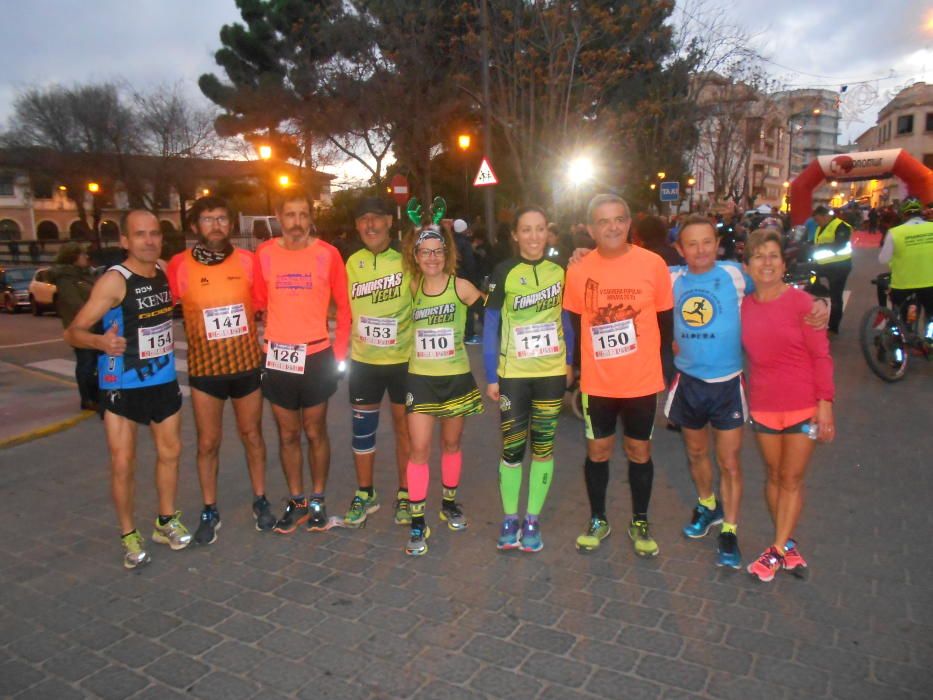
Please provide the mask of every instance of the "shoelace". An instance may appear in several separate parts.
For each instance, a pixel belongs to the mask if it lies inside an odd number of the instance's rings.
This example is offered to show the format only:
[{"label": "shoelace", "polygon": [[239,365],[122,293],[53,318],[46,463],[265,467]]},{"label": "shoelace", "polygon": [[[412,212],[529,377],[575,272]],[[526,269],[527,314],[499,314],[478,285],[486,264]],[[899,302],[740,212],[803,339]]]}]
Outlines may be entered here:
[{"label": "shoelace", "polygon": [[771,568],[781,563],[784,559],[772,548],[762,554],[759,558],[758,562],[767,567]]},{"label": "shoelace", "polygon": [[602,521],[598,518],[592,518],[589,524],[587,535],[595,535],[601,527]]}]

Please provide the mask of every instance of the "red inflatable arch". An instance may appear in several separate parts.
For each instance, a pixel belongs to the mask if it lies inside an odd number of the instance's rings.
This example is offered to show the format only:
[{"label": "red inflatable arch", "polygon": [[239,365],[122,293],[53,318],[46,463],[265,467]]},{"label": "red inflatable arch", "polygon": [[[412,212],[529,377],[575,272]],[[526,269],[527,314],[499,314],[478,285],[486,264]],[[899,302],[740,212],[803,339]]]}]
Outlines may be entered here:
[{"label": "red inflatable arch", "polygon": [[886,178],[894,175],[904,181],[907,186],[909,195],[915,196],[925,203],[933,201],[933,172],[903,149],[892,149],[845,154],[820,156],[793,180],[790,186],[791,220],[792,225],[803,224],[812,213],[812,191],[825,180],[834,180],[841,182]]}]

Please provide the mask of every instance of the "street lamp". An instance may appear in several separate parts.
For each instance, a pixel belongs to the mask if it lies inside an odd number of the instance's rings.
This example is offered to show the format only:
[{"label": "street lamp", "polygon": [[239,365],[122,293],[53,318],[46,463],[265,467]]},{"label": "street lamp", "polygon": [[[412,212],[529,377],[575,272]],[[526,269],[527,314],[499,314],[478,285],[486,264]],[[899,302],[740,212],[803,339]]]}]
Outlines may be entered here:
[{"label": "street lamp", "polygon": [[268,145],[261,145],[258,150],[260,158],[265,161],[267,161],[271,158],[272,154],[272,148]]},{"label": "street lamp", "polygon": [[466,133],[460,133],[457,138],[457,145],[463,155],[464,187],[464,203],[465,213],[468,219],[470,218],[469,187],[469,178],[467,154],[471,146],[472,139],[470,134]]},{"label": "street lamp", "polygon": [[688,209],[688,213],[692,214],[693,208],[693,203],[694,187],[696,183],[696,177],[690,176],[687,180],[687,184],[689,188],[690,192]]},{"label": "street lamp", "polygon": [[98,194],[100,190],[100,185],[95,182],[89,182],[87,186],[89,192],[93,194]]},{"label": "street lamp", "polygon": [[290,179],[287,174],[279,175],[278,182],[280,187],[287,188],[290,184]]},{"label": "street lamp", "polygon": [[204,198],[205,197],[209,196],[211,192],[209,188],[204,188],[201,190],[201,194]]},{"label": "street lamp", "polygon": [[664,171],[660,171],[656,173],[659,180],[663,180],[666,176],[666,172]]},{"label": "street lamp", "polygon": [[578,186],[593,179],[595,172],[593,163],[589,158],[583,157],[579,157],[570,162],[567,172],[567,176],[570,182],[576,186]]},{"label": "street lamp", "polygon": [[267,215],[272,215],[272,210],[270,188],[270,173],[268,164],[272,156],[272,148],[268,145],[259,145],[258,152],[261,160],[263,160],[266,164],[265,171],[263,179],[266,198],[266,203]]},{"label": "street lamp", "polygon": [[92,205],[93,229],[96,238],[98,249],[102,249],[102,242],[100,226],[102,215],[98,196],[101,190],[99,183],[92,181],[87,184],[87,188],[92,196]]}]

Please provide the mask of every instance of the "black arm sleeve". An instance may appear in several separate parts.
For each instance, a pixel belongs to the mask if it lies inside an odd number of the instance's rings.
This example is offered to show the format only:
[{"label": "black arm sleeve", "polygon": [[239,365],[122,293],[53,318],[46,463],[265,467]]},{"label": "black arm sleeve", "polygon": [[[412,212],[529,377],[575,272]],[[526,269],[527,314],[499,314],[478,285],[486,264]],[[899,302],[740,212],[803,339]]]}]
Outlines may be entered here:
[{"label": "black arm sleeve", "polygon": [[657,317],[661,340],[661,350],[662,370],[666,384],[670,384],[674,374],[673,353],[673,309],[658,312]]},{"label": "black arm sleeve", "polygon": [[581,315],[568,311],[569,316],[574,335],[573,360],[573,366],[579,369],[581,362]]}]

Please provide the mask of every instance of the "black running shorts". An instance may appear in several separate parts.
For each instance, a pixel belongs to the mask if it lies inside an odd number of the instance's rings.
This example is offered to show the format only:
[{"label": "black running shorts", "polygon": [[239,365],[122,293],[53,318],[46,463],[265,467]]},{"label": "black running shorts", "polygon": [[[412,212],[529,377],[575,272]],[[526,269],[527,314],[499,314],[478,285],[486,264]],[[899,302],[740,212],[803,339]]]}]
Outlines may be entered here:
[{"label": "black running shorts", "polygon": [[169,382],[152,386],[132,389],[106,390],[101,391],[101,401],[98,408],[102,412],[110,412],[139,424],[148,425],[152,422],[160,423],[180,410],[182,403],[181,391],[176,379]]},{"label": "black running shorts", "polygon": [[261,370],[258,368],[251,371],[230,376],[209,376],[199,377],[189,376],[189,384],[192,389],[198,390],[220,400],[233,399],[239,399],[251,394],[260,388]]},{"label": "black running shorts", "polygon": [[640,397],[622,398],[602,397],[584,394],[582,398],[585,424],[585,432],[587,439],[599,439],[615,435],[617,422],[621,419],[624,437],[645,441],[651,439],[657,405],[657,394],[652,394]]},{"label": "black running shorts", "polygon": [[349,369],[349,376],[348,387],[350,404],[354,406],[377,405],[381,403],[383,396],[388,393],[391,404],[405,404],[407,373],[408,363],[379,365],[356,361],[351,361]]},{"label": "black running shorts", "polygon": [[306,356],[304,373],[300,375],[284,371],[266,368],[262,370],[262,379],[261,384],[263,396],[274,405],[293,411],[303,408],[308,408],[324,403],[337,391],[337,365],[332,348],[328,348]]}]

